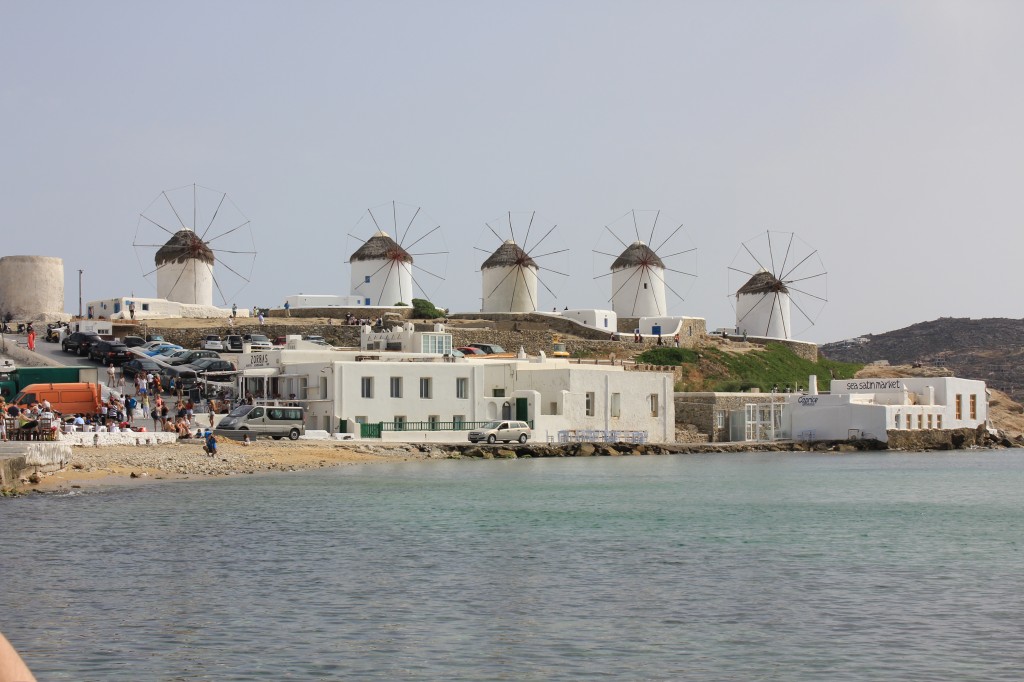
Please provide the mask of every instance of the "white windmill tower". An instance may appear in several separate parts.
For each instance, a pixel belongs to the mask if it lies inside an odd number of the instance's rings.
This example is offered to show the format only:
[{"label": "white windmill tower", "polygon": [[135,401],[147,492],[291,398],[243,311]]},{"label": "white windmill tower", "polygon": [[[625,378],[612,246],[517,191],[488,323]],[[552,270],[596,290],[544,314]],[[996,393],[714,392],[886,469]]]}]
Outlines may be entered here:
[{"label": "white windmill tower", "polygon": [[[684,292],[696,279],[696,252],[681,224],[654,246],[657,226],[662,211],[631,210],[605,227],[607,231],[624,249],[616,254],[601,250],[601,243],[594,250],[594,254],[614,259],[606,271],[595,276],[595,280],[610,275],[612,279],[611,308],[618,316],[627,318],[664,317],[669,315],[667,294],[671,293],[681,301],[685,299]],[[645,242],[641,237],[641,224],[651,226],[648,238]],[[635,240],[629,243],[619,235],[628,232],[635,234]],[[595,267],[601,269],[599,262],[595,260]]]},{"label": "white windmill tower", "polygon": [[[794,234],[769,231],[744,243],[729,268],[730,278],[730,296],[735,296],[736,334],[787,340],[812,325],[827,301],[827,273],[818,252],[807,245]],[[794,308],[798,315],[796,323],[793,318]],[[801,329],[794,330],[794,324]]]},{"label": "white windmill tower", "polygon": [[225,193],[194,184],[161,192],[140,215],[133,244],[140,262],[146,269],[146,261],[152,262],[156,269],[144,273],[147,278],[155,273],[158,298],[189,305],[214,306],[214,289],[218,291],[222,305],[229,303],[251,279],[256,253],[249,221]]},{"label": "white windmill tower", "polygon": [[[354,229],[357,234],[367,218],[372,222],[373,233],[365,241],[350,232],[349,238],[363,243],[350,255],[350,292],[358,298],[361,305],[390,307],[398,303],[411,305],[417,289],[426,300],[436,287],[428,290],[423,284],[438,284],[443,281],[448,252],[444,247],[443,237],[437,224],[419,208],[393,201],[388,204],[372,207],[357,223]],[[385,213],[387,207],[392,208],[392,234],[381,228],[377,215]],[[419,272],[433,279],[428,280],[416,278]]]},{"label": "white windmill tower", "polygon": [[[482,299],[481,312],[515,313],[520,312],[538,312],[540,303],[538,284],[557,299],[557,294],[540,276],[541,269],[552,275],[548,279],[567,277],[564,265],[550,267],[538,264],[539,259],[567,254],[568,249],[548,246],[553,249],[541,254],[532,253],[552,235],[558,225],[552,225],[539,240],[530,245],[529,239],[533,226],[537,221],[536,211],[532,211],[527,216],[508,212],[507,218],[485,223],[490,232],[500,240],[499,246],[492,252],[482,247],[473,247],[489,255],[480,267],[482,278]],[[526,229],[522,247],[517,242],[514,230],[515,218],[519,218],[520,228],[525,221]],[[509,237],[504,237],[492,224],[504,223],[507,219]]]},{"label": "white windmill tower", "polygon": [[363,304],[373,306],[392,306],[398,303],[410,304],[412,297],[412,270],[414,258],[388,234],[379,229],[348,258],[351,265],[351,291],[363,300]]},{"label": "white windmill tower", "polygon": [[157,282],[157,297],[175,302],[208,306],[213,306],[213,267],[215,260],[213,252],[194,231],[186,228],[178,231],[157,251],[154,258]]}]

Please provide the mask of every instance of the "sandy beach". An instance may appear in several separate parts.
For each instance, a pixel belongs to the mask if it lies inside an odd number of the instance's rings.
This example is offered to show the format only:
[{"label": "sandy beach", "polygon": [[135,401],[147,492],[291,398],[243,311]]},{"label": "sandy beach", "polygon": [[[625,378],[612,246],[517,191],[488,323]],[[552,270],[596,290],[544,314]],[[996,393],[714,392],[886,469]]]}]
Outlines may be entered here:
[{"label": "sandy beach", "polygon": [[292,471],[375,462],[394,462],[448,457],[441,449],[402,444],[387,445],[360,445],[326,442],[298,442],[256,441],[247,446],[228,439],[220,439],[217,457],[210,457],[203,450],[200,440],[184,440],[174,444],[145,447],[130,446],[74,447],[69,467],[59,471],[39,474],[39,483],[29,483],[25,488],[49,492],[72,488],[144,483],[153,481],[213,478],[223,476]]}]

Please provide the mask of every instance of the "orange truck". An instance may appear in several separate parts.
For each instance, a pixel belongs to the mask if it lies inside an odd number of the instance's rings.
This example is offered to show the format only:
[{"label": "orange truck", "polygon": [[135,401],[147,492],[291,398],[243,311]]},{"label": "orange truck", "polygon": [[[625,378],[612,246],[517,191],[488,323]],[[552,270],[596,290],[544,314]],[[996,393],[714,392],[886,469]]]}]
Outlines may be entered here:
[{"label": "orange truck", "polygon": [[78,382],[74,383],[37,383],[26,386],[17,394],[12,402],[20,407],[25,407],[48,400],[53,410],[62,414],[94,414],[100,412],[101,396],[101,390],[99,385],[91,383]]}]

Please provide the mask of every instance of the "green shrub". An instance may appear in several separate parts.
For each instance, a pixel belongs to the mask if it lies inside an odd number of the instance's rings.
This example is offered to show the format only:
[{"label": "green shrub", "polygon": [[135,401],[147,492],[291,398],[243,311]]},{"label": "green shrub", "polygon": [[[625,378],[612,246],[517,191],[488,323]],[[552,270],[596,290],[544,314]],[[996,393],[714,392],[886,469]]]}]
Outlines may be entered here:
[{"label": "green shrub", "polygon": [[690,349],[660,346],[649,349],[638,355],[634,360],[640,364],[648,364],[662,366],[677,366],[687,363],[696,363],[699,358],[697,352]]},{"label": "green shrub", "polygon": [[419,319],[435,319],[445,317],[444,311],[437,308],[429,301],[424,299],[412,298],[412,304],[414,316]]}]

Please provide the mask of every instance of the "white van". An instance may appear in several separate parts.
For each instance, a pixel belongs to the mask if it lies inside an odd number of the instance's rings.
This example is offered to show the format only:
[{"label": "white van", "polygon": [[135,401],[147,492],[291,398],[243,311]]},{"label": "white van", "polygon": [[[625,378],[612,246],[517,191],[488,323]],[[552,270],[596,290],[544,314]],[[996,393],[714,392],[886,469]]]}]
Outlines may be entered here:
[{"label": "white van", "polygon": [[242,440],[247,433],[253,439],[262,435],[268,435],[278,440],[285,436],[292,440],[296,440],[305,432],[303,407],[276,405],[241,405],[234,409],[218,423],[215,434],[238,440]]},{"label": "white van", "polygon": [[514,440],[525,444],[532,434],[530,427],[526,422],[520,421],[503,420],[490,422],[470,432],[468,436],[469,441],[474,443],[485,440],[489,443],[494,443],[499,440],[508,443]]}]

